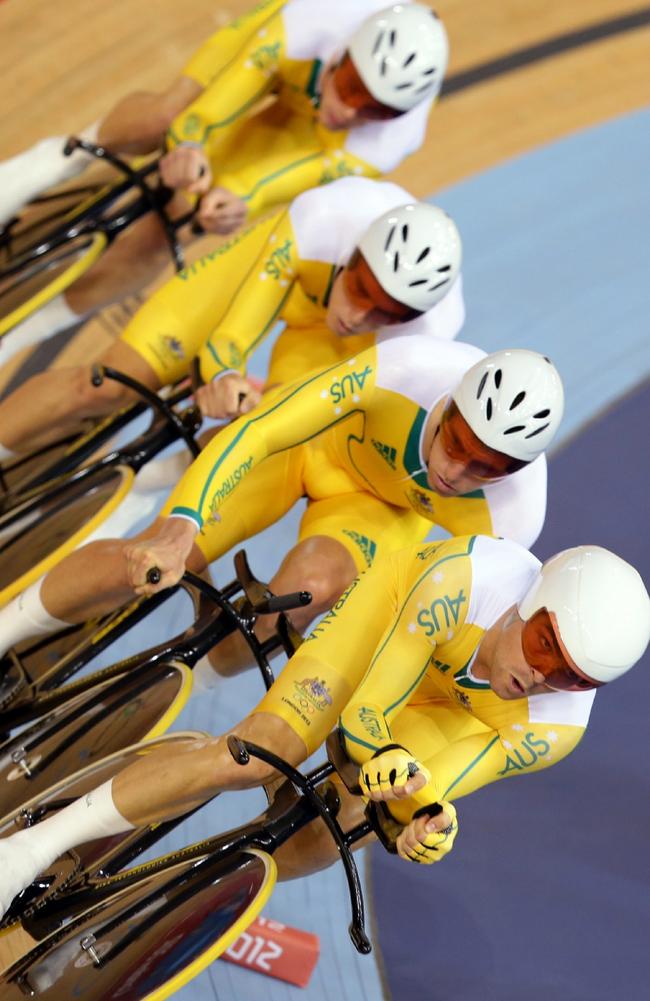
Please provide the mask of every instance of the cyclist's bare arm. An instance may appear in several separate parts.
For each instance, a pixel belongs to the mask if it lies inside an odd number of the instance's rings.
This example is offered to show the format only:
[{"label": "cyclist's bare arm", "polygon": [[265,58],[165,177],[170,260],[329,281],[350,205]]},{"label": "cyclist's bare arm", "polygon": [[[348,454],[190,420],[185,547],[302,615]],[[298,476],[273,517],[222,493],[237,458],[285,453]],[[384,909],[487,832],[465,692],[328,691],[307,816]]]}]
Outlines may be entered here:
[{"label": "cyclist's bare arm", "polygon": [[129,94],[119,101],[100,123],[98,141],[115,152],[132,155],[145,154],[162,148],[165,134],[174,118],[199,97],[202,91],[202,86],[188,76],[180,76],[164,91],[158,94],[140,91]]}]

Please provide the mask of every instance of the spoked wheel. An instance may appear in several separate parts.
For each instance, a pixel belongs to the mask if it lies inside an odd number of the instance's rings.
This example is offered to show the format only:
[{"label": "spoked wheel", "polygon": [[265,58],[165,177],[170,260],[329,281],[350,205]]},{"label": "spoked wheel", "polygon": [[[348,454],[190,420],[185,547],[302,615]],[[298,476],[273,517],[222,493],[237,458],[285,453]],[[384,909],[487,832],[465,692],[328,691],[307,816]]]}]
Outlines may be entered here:
[{"label": "spoked wheel", "polygon": [[275,865],[270,855],[250,849],[220,861],[211,855],[175,862],[160,872],[148,873],[145,866],[132,886],[128,873],[123,877],[114,877],[115,893],[71,921],[62,931],[51,934],[5,971],[0,980],[0,993],[4,1001],[24,1001],[25,995],[54,1000],[79,997],[91,1001],[119,998],[123,1001],[160,1001],[169,997],[223,953],[262,910],[275,883]]},{"label": "spoked wheel", "polygon": [[90,535],[118,505],[130,489],[134,475],[131,469],[122,466],[98,469],[88,476],[71,477],[62,492],[15,509],[7,516],[0,518],[0,607],[48,570]]},{"label": "spoked wheel", "polygon": [[186,703],[191,691],[191,670],[179,663],[157,664],[147,672],[135,672],[101,684],[67,702],[18,734],[0,745],[0,817],[9,814],[62,779],[99,760],[138,741],[160,735],[168,728]]},{"label": "spoked wheel", "polygon": [[82,234],[67,241],[26,262],[17,272],[0,276],[0,336],[5,335],[29,315],[62,292],[90,268],[103,252],[107,244],[107,238],[102,231],[92,234]]}]

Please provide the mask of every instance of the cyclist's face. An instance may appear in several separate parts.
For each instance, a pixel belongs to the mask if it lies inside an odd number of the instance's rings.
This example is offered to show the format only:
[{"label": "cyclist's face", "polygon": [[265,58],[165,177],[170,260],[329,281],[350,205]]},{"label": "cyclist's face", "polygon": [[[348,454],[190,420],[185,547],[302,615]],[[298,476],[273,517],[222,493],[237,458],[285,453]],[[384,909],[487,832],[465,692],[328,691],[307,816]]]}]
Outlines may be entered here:
[{"label": "cyclist's face", "polygon": [[524,463],[488,447],[478,439],[460,413],[453,401],[443,401],[432,415],[432,421],[435,425],[427,463],[429,484],[433,490],[442,496],[456,496],[480,489],[490,482],[495,482],[522,467]]},{"label": "cyclist's face", "polygon": [[323,72],[320,83],[320,99],[319,118],[323,126],[331,130],[343,130],[372,121],[383,121],[398,117],[401,113],[376,101],[366,88],[347,52],[341,59],[328,65]]},{"label": "cyclist's face", "polygon": [[333,282],[326,314],[326,322],[331,331],[341,336],[348,336],[407,322],[422,314],[398,302],[386,293],[380,285],[360,252],[356,249],[347,266],[341,270]]},{"label": "cyclist's face", "polygon": [[512,700],[549,692],[542,673],[528,663],[525,657],[522,642],[522,637],[524,624],[513,605],[492,627],[487,630],[481,642],[474,670],[476,676],[489,681],[492,691],[499,697],[505,700]]}]

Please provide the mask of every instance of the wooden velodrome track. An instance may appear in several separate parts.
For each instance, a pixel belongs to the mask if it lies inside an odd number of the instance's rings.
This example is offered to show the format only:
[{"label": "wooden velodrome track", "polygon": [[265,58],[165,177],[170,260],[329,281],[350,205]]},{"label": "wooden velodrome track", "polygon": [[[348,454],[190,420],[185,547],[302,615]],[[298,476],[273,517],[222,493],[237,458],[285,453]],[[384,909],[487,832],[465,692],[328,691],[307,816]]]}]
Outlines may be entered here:
[{"label": "wooden velodrome track", "polygon": [[[434,6],[443,17],[450,37],[452,54],[446,93],[433,114],[428,138],[424,148],[394,175],[416,195],[424,195],[545,142],[647,104],[650,45],[649,8],[622,0],[461,0],[442,0]],[[171,0],[113,0],[102,6],[95,0],[0,0],[0,36],[2,40],[4,88],[0,100],[0,159],[10,156],[46,135],[70,133],[101,116],[122,95],[133,89],[156,89],[178,73],[192,50],[213,30],[250,6],[248,0],[232,0],[226,5],[200,0],[190,7]],[[109,328],[96,321],[85,328],[57,358],[56,365],[70,364],[104,348]],[[0,374],[0,389],[21,361],[19,357]],[[506,72],[508,58],[524,64]]]},{"label": "wooden velodrome track", "polygon": [[[650,45],[649,7],[629,0],[441,0],[433,5],[445,22],[452,46],[447,91],[433,113],[428,138],[422,149],[395,173],[395,178],[416,195],[425,195],[547,141],[647,104]],[[251,6],[250,0],[197,0],[189,6],[171,0],[113,0],[103,5],[94,0],[0,0],[0,37],[2,41],[4,87],[0,99],[0,159],[13,155],[44,136],[71,133],[102,116],[117,99],[133,89],[158,89],[180,72],[188,57],[207,35]],[[91,323],[58,356],[54,366],[65,366],[100,353],[124,317],[119,309]],[[0,392],[25,359],[20,354],[0,371]],[[515,54],[523,65],[507,71],[503,62]],[[204,239],[189,256],[209,250]]]}]

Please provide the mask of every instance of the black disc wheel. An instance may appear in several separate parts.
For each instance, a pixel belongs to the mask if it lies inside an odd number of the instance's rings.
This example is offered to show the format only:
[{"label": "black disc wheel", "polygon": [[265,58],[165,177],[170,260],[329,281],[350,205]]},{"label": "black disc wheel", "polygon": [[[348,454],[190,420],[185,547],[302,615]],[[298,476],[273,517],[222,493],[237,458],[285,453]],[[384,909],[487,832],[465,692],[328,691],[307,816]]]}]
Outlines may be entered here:
[{"label": "black disc wheel", "polygon": [[135,883],[129,885],[129,874],[114,879],[115,893],[70,922],[62,931],[51,934],[5,971],[0,980],[0,995],[4,1001],[22,1001],[29,996],[61,1001],[64,997],[98,1001],[119,997],[120,1001],[164,1001],[221,954],[257,915],[266,902],[275,878],[275,867],[268,854],[252,851],[238,852],[222,862],[210,855],[171,863],[165,870],[148,874],[145,866]]}]

